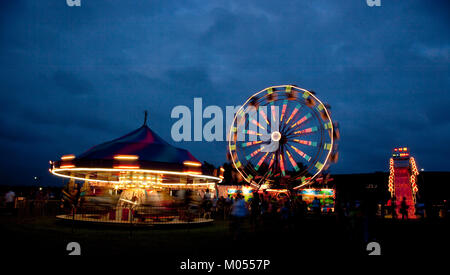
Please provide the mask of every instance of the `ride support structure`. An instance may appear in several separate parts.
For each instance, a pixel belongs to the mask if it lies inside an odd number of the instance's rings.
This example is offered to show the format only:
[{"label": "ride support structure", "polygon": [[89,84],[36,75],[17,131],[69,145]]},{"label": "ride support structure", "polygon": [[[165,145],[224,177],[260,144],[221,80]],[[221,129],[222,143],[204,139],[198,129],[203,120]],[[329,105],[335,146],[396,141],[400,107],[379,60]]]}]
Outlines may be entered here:
[{"label": "ride support structure", "polygon": [[391,194],[391,203],[396,203],[396,208],[397,216],[401,218],[401,207],[403,199],[405,198],[408,209],[408,218],[415,218],[415,210],[416,196],[418,191],[417,180],[418,171],[415,160],[410,154],[409,148],[405,147],[399,147],[393,149],[389,163],[390,171],[388,183],[388,189]]}]

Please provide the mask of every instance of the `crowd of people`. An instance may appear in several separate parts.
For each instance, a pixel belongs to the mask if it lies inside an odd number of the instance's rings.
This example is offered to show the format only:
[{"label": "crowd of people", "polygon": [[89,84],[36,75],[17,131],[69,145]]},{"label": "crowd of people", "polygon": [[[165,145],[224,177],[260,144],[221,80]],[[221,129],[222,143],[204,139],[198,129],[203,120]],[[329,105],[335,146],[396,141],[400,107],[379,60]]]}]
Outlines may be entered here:
[{"label": "crowd of people", "polygon": [[[218,198],[209,192],[205,192],[199,206],[202,217],[207,218],[237,221],[248,219],[252,227],[255,228],[262,224],[267,224],[273,222],[277,222],[284,227],[289,228],[302,219],[307,216],[318,216],[323,214],[323,203],[316,197],[312,202],[306,203],[301,196],[281,196],[277,193],[265,192],[252,194],[251,198],[244,199],[242,193]],[[400,218],[405,219],[411,218],[409,210],[411,207],[415,209],[414,215],[418,218],[437,216],[446,216],[449,208],[449,204],[446,200],[443,204],[442,209],[438,210],[430,204],[418,203],[414,205],[409,205],[404,197],[397,201],[395,197],[386,203],[376,202],[368,200],[364,202],[362,207],[358,201],[348,202],[336,202],[334,208],[335,215],[338,220],[351,220],[358,216],[361,210],[369,211],[371,216],[379,216],[384,217],[388,215],[394,219]],[[60,200],[62,195],[50,189],[34,188],[25,190],[20,190],[4,189],[0,194],[0,207],[7,209],[13,209],[16,205],[16,198],[20,197],[36,206],[43,204],[50,200]],[[192,194],[184,196],[185,204],[188,205],[192,200]]]},{"label": "crowd of people", "polygon": [[[228,219],[235,216],[249,216],[253,221],[257,217],[282,217],[286,218],[291,215],[295,215],[297,216],[306,214],[307,209],[308,207],[305,201],[303,201],[300,195],[293,200],[287,197],[279,197],[265,193],[266,194],[255,194],[247,202],[241,194],[225,197],[222,196],[217,199],[204,199],[202,205],[203,212],[208,215],[217,219]],[[320,212],[320,204],[317,197],[312,206],[315,212]]]},{"label": "crowd of people", "polygon": [[245,221],[249,221],[252,230],[256,230],[262,226],[271,226],[277,224],[281,225],[283,230],[289,230],[294,228],[308,213],[312,215],[320,215],[321,211],[321,203],[316,197],[313,202],[309,205],[299,196],[292,198],[285,196],[279,196],[265,192],[261,194],[256,193],[249,199],[245,200],[244,196],[238,193],[233,196],[214,198],[204,197],[201,205],[201,209],[203,217],[213,218],[219,220],[230,220],[230,228],[235,239],[239,238],[242,231],[242,227]]},{"label": "crowd of people", "polygon": [[[227,220],[230,220],[230,228],[235,238],[239,238],[242,231],[242,226],[246,220],[252,231],[262,226],[272,226],[274,225],[283,230],[291,230],[302,224],[306,217],[312,218],[319,217],[327,214],[329,212],[324,212],[323,202],[316,197],[313,201],[308,203],[303,200],[301,196],[279,196],[266,192],[261,193],[254,193],[252,197],[246,200],[240,193],[233,196],[215,198],[205,197],[201,206],[202,212],[204,217]],[[338,225],[342,227],[344,231],[348,232],[350,237],[360,239],[366,242],[376,238],[374,230],[375,221],[377,217],[385,218],[385,214],[390,214],[393,219],[397,219],[397,213],[400,213],[402,219],[412,218],[408,215],[410,206],[404,197],[400,202],[381,203],[367,198],[365,200],[359,201],[351,201],[347,202],[337,201],[334,206],[334,215]],[[423,217],[423,204],[418,203],[413,207],[416,209],[415,214],[418,218]],[[443,210],[448,209],[448,202]],[[432,211],[430,207],[429,214]]]},{"label": "crowd of people", "polygon": [[20,190],[9,189],[0,193],[0,206],[5,212],[12,213],[16,213],[19,209],[23,209],[25,208],[35,215],[46,207],[49,201],[53,201],[59,199],[57,194],[51,189],[35,188],[29,188],[25,190],[18,189]]}]

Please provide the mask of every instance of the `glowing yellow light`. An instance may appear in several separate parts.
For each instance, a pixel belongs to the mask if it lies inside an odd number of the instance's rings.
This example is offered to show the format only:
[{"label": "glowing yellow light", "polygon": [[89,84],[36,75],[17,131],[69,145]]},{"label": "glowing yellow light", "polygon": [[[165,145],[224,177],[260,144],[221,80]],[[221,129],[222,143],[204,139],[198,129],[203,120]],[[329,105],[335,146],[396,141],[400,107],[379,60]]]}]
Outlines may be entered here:
[{"label": "glowing yellow light", "polygon": [[269,184],[265,183],[261,185],[260,189],[268,189],[269,188]]},{"label": "glowing yellow light", "polygon": [[174,186],[199,186],[212,185],[216,183],[211,182],[207,182],[205,183],[194,183],[190,184],[184,183],[158,183],[158,185],[169,186],[173,185]]},{"label": "glowing yellow light", "polygon": [[202,166],[202,164],[198,162],[190,161],[184,161],[183,164],[187,166],[193,166],[198,167]]},{"label": "glowing yellow light", "polygon": [[[197,178],[204,179],[209,179],[220,182],[223,180],[218,177],[206,175],[189,174],[185,172],[181,172],[160,170],[139,169],[121,168],[91,168],[79,167],[75,168],[69,167],[65,168],[61,167],[59,168],[55,168],[49,171],[54,175],[67,178],[71,178],[79,180],[86,180],[85,178],[68,175],[63,174],[60,172],[69,171],[76,171],[85,172],[89,171],[102,172],[137,172],[155,174],[180,175],[186,175]],[[117,183],[120,181],[112,180],[90,179],[88,181],[98,182],[113,183]]]},{"label": "glowing yellow light", "polygon": [[[334,192],[334,189],[328,188],[320,188],[319,190],[323,191]],[[301,189],[307,192],[311,192],[315,190],[316,190],[318,189],[309,188],[307,189]]]},{"label": "glowing yellow light", "polygon": [[222,167],[220,167],[220,171],[224,172],[226,170]]},{"label": "glowing yellow light", "polygon": [[121,198],[119,199],[121,200],[131,204],[135,204],[135,205],[139,203],[137,202],[136,202],[128,200]]},{"label": "glowing yellow light", "polygon": [[61,165],[60,168],[72,168],[76,166],[72,164],[71,164],[67,165]]},{"label": "glowing yellow light", "polygon": [[201,175],[201,172],[195,171],[187,171],[184,173],[189,174]]},{"label": "glowing yellow light", "polygon": [[394,162],[393,158],[390,158],[389,163],[389,170],[390,172],[388,180],[388,190],[391,194],[392,197],[394,194],[394,188],[393,184],[394,180]]},{"label": "glowing yellow light", "polygon": [[244,194],[249,194],[252,189],[253,191],[253,188],[249,187],[244,187],[243,186],[242,191]]},{"label": "glowing yellow light", "polygon": [[63,155],[61,158],[61,160],[71,160],[75,158],[75,155],[71,154],[69,155]]},{"label": "glowing yellow light", "polygon": [[[132,165],[117,165],[119,166],[114,166],[114,168],[123,169],[138,169],[139,167],[140,166]],[[137,177],[132,177],[135,178]]]},{"label": "glowing yellow light", "polygon": [[287,189],[265,189],[265,191],[272,192],[278,192],[283,193],[287,192]]},{"label": "glowing yellow light", "polygon": [[117,155],[113,157],[115,158],[113,159],[120,160],[136,160],[140,158],[136,155]]}]

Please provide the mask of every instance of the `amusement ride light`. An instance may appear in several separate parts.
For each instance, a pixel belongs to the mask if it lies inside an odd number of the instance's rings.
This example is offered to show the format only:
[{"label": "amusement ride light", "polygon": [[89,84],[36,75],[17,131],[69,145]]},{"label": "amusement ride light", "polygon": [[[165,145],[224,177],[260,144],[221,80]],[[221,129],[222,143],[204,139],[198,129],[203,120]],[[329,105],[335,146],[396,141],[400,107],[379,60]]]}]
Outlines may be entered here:
[{"label": "amusement ride light", "polygon": [[118,155],[114,156],[114,159],[119,160],[138,160],[139,158],[139,156],[135,155]]},{"label": "amusement ride light", "polygon": [[203,165],[199,162],[189,161],[184,161],[183,164],[187,166],[190,166],[199,167]]},{"label": "amusement ride light", "polygon": [[71,154],[69,155],[63,155],[61,158],[61,160],[70,160],[75,159],[75,155]]}]

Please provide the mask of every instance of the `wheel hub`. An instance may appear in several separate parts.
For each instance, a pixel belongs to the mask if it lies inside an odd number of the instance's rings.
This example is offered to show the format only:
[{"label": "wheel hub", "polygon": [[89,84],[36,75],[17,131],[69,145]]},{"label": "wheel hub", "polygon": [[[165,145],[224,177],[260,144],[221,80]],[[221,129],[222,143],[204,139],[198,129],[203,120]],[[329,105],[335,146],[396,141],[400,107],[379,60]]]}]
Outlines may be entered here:
[{"label": "wheel hub", "polygon": [[282,137],[281,133],[279,131],[275,131],[271,133],[271,137],[272,141],[279,142]]}]

